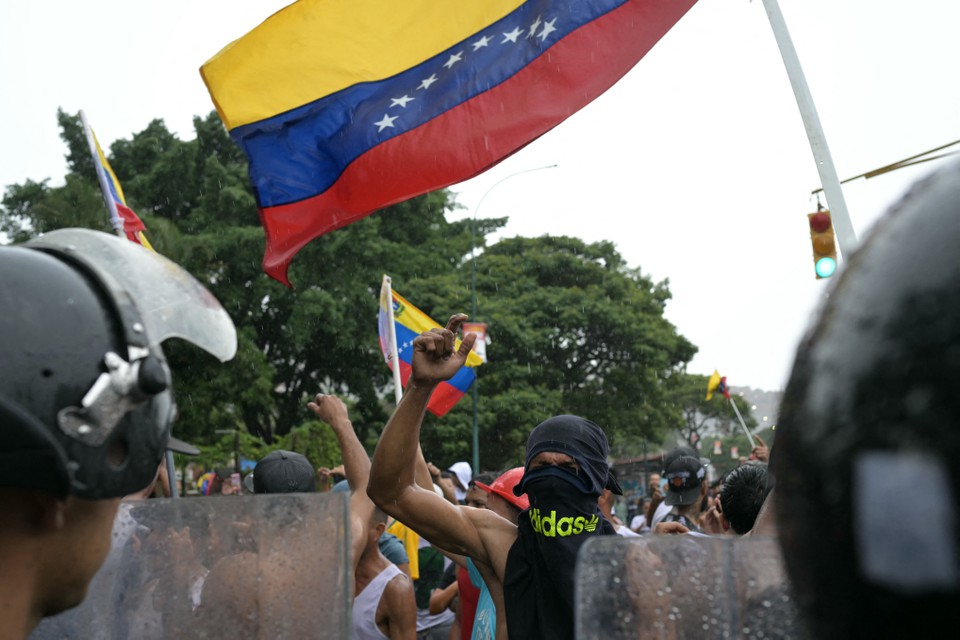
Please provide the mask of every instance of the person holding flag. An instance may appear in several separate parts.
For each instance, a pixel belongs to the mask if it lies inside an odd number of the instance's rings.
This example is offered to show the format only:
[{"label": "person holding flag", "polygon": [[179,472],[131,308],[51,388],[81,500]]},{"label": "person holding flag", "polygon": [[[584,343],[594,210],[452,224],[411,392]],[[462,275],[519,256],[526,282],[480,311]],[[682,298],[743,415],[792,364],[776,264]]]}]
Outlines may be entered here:
[{"label": "person holding flag", "polygon": [[599,510],[598,497],[605,488],[622,495],[618,481],[609,474],[607,437],[600,427],[584,418],[569,415],[553,416],[534,428],[528,437],[523,477],[513,491],[518,495],[526,493],[531,504],[515,524],[489,510],[454,506],[433,492],[418,486],[415,477],[420,429],[430,398],[437,386],[453,377],[466,361],[477,336],[469,333],[458,346],[455,337],[467,316],[460,314],[452,316],[445,327],[423,332],[413,340],[408,387],[380,437],[373,457],[368,494],[383,511],[404,522],[440,548],[472,558],[488,587],[497,611],[497,637],[573,639],[574,573],[577,552],[584,542],[596,535],[617,535]]},{"label": "person holding flag", "polygon": [[[380,346],[386,362],[393,372],[397,403],[410,377],[414,340],[419,333],[441,328],[439,324],[392,289],[392,279],[384,274],[381,288],[378,326]],[[476,378],[475,368],[483,363],[480,356],[471,351],[462,367],[448,380],[441,382],[431,397],[426,409],[438,417],[444,417],[466,393]]]}]

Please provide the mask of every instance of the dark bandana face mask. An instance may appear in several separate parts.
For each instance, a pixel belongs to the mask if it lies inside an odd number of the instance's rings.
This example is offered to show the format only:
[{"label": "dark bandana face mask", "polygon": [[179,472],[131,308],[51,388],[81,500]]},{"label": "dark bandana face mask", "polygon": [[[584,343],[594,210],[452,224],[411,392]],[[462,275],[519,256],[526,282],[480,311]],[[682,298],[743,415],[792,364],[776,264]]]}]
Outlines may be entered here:
[{"label": "dark bandana face mask", "polygon": [[534,532],[544,539],[580,537],[584,533],[588,534],[596,532],[599,525],[600,515],[596,496],[589,490],[586,480],[570,471],[557,467],[551,466],[538,469],[526,474],[527,495],[530,501],[530,508],[525,514],[529,519]]},{"label": "dark bandana face mask", "polygon": [[511,637],[566,637],[572,633],[573,624],[574,570],[578,549],[590,536],[615,533],[598,509],[597,498],[586,486],[586,482],[572,472],[556,467],[545,467],[526,473],[526,487],[531,507],[520,515],[517,540],[509,552],[504,583],[507,605],[507,619]]}]

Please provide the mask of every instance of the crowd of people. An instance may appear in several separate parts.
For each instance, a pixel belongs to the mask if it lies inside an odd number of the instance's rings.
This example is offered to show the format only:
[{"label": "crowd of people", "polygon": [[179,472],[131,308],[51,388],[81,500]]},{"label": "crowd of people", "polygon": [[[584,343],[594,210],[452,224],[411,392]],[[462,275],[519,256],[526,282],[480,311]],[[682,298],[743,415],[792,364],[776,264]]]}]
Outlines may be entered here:
[{"label": "crowd of people", "polygon": [[[409,383],[370,457],[357,439],[342,399],[318,394],[307,407],[332,429],[340,445],[348,507],[349,548],[344,555],[354,581],[351,638],[486,639],[573,638],[582,590],[611,587],[578,583],[578,559],[593,541],[620,541],[625,557],[637,557],[653,540],[682,540],[679,551],[738,537],[776,534],[789,585],[803,628],[812,637],[904,637],[949,628],[947,619],[960,597],[959,467],[954,462],[960,443],[953,424],[959,397],[952,382],[960,369],[960,215],[960,164],[935,173],[909,193],[849,259],[800,349],[779,412],[777,441],[711,485],[704,460],[689,446],[667,451],[636,517],[622,523],[612,508],[623,488],[609,464],[606,431],[584,416],[555,415],[530,429],[522,466],[476,477],[466,462],[437,465],[426,462],[419,445],[421,426],[432,390],[462,367],[476,336],[455,343],[465,315],[415,338]],[[140,498],[156,483],[176,410],[161,341],[176,334],[226,360],[236,350],[232,322],[200,284],[168,262],[162,264],[173,315],[142,297],[155,283],[160,258],[103,233],[66,231],[20,246],[0,247],[0,353],[6,366],[0,370],[0,589],[1,637],[27,637],[43,618],[78,605],[110,548],[111,529],[122,498]],[[316,493],[318,469],[300,454],[278,450],[261,459],[252,473],[254,494]],[[666,611],[637,605],[636,637],[677,637],[681,609]],[[190,609],[212,601],[203,594],[212,581],[201,577]],[[697,565],[689,556],[677,562],[695,574]],[[655,574],[632,576],[637,585],[655,580]],[[750,573],[749,563],[729,570]],[[910,513],[903,519],[891,507]]]}]

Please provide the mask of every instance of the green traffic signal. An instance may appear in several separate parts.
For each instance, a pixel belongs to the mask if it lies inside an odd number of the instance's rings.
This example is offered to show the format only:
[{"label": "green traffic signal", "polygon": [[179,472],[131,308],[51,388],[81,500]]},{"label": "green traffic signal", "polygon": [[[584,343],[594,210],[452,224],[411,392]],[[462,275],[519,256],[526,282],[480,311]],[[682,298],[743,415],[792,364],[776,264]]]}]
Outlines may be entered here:
[{"label": "green traffic signal", "polygon": [[829,211],[822,210],[808,215],[815,268],[815,272],[818,279],[827,278],[833,275],[837,267],[837,257],[835,237],[831,217]]},{"label": "green traffic signal", "polygon": [[831,276],[835,272],[837,265],[836,260],[830,257],[823,257],[816,261],[815,267],[816,273],[819,278],[826,278]]}]

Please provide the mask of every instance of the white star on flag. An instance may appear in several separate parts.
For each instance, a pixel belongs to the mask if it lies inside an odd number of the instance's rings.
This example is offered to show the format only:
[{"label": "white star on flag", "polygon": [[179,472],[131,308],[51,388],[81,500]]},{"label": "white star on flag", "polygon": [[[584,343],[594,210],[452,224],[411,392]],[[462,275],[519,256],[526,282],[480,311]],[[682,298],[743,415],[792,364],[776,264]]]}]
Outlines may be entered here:
[{"label": "white star on flag", "polygon": [[400,98],[391,98],[391,107],[395,106],[406,107],[409,102],[414,100],[414,98],[405,95]]},{"label": "white star on flag", "polygon": [[462,51],[455,54],[451,54],[447,62],[443,66],[448,69],[452,68],[452,66],[462,59]]},{"label": "white star on flag", "polygon": [[480,48],[488,46],[488,45],[492,38],[488,36],[483,36],[481,39],[473,43],[472,44],[474,52],[480,49]]},{"label": "white star on flag", "polygon": [[537,30],[541,23],[541,16],[538,16],[535,21],[531,25],[527,37],[527,38],[531,38],[535,35]]},{"label": "white star on flag", "polygon": [[431,76],[423,80],[417,89],[427,89],[434,83],[438,80],[436,74],[432,74]]},{"label": "white star on flag", "polygon": [[557,29],[553,26],[556,21],[556,17],[548,22],[544,23],[543,28],[538,36],[543,42],[549,34]]},{"label": "white star on flag", "polygon": [[524,32],[516,27],[512,31],[503,33],[504,39],[501,43],[511,42],[516,43],[518,37]]},{"label": "white star on flag", "polygon": [[379,121],[374,123],[374,125],[379,127],[378,132],[382,132],[386,128],[394,128],[393,121],[397,119],[397,115],[392,117],[384,114],[383,118]]}]

